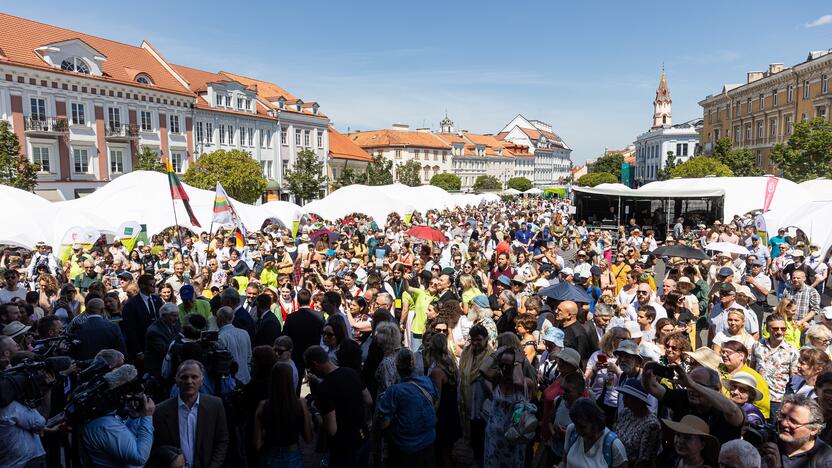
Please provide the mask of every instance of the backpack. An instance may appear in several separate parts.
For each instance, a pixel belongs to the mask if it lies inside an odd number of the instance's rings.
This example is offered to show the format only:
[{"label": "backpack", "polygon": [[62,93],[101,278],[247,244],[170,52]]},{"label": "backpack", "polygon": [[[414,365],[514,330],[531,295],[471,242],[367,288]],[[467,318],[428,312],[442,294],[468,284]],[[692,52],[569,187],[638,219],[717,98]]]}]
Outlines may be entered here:
[{"label": "backpack", "polygon": [[[604,459],[608,467],[613,467],[612,444],[618,437],[616,433],[610,430],[604,437],[602,449]],[[565,450],[567,456],[573,444],[577,441],[578,435],[577,431],[575,430],[573,425],[573,429],[569,436]]]}]

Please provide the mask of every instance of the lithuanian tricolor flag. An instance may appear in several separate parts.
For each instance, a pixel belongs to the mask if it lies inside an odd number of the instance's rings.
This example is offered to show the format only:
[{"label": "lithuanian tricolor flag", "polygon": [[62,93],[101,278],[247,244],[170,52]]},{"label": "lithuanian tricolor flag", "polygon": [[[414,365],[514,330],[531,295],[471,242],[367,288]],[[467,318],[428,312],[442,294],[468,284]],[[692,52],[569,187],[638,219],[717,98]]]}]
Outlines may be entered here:
[{"label": "lithuanian tricolor flag", "polygon": [[189,202],[189,198],[183,186],[177,176],[170,161],[167,157],[163,157],[163,160],[166,165],[170,189],[171,196],[173,200],[178,199],[182,201],[190,219],[190,223],[194,226],[201,227],[191,208]]}]

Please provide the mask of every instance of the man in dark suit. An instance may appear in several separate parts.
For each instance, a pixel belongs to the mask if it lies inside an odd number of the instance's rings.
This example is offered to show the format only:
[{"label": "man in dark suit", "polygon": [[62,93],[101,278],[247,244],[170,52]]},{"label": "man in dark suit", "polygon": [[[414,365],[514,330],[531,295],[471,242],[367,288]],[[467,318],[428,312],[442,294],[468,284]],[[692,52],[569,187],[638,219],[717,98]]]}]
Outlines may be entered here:
[{"label": "man in dark suit", "polygon": [[256,325],[254,320],[245,308],[241,304],[241,300],[238,290],[231,288],[226,288],[221,294],[221,307],[230,307],[234,312],[234,316],[232,325],[248,332],[251,342],[253,342]]},{"label": "man in dark suit", "polygon": [[229,436],[223,404],[219,398],[206,394],[198,393],[204,378],[203,365],[194,360],[187,360],[180,365],[176,374],[176,382],[179,392],[178,396],[169,399],[158,405],[153,415],[154,436],[153,441],[154,448],[165,445],[177,447],[182,450],[187,467],[196,468],[221,468],[226,457],[229,444]]},{"label": "man in dark suit", "polygon": [[127,301],[122,311],[122,318],[121,327],[125,337],[128,358],[132,360],[142,360],[145,349],[145,340],[147,329],[158,317],[158,313],[163,305],[161,298],[155,294],[156,290],[154,276],[146,274],[139,276],[138,282],[140,293]]},{"label": "man in dark suit", "polygon": [[584,325],[586,329],[591,349],[596,350],[600,349],[600,341],[607,329],[615,310],[612,306],[598,302],[595,306],[595,309],[592,320],[588,320]]},{"label": "man in dark suit", "polygon": [[311,301],[311,292],[305,289],[303,289],[297,292],[297,298],[299,309],[288,315],[283,327],[283,334],[290,337],[294,345],[292,352],[292,359],[298,370],[298,375],[303,376],[305,369],[303,354],[307,348],[320,344],[321,336],[325,322],[322,314],[309,308]]},{"label": "man in dark suit", "polygon": [[257,318],[254,342],[254,347],[262,345],[274,346],[274,341],[281,335],[281,326],[275,314],[270,310],[271,304],[271,297],[265,294],[261,294],[256,298]]},{"label": "man in dark suit", "polygon": [[73,351],[73,357],[79,360],[86,360],[93,359],[100,350],[107,349],[113,349],[125,353],[125,342],[119,327],[102,316],[104,312],[104,300],[95,298],[87,302],[83,320],[73,334],[74,339],[78,340],[79,344]]},{"label": "man in dark suit", "polygon": [[175,304],[168,303],[163,305],[160,310],[160,317],[148,327],[146,336],[145,357],[145,365],[144,372],[158,379],[161,379],[161,374],[162,364],[172,341],[177,337],[179,326],[179,322],[178,318],[179,310]]}]

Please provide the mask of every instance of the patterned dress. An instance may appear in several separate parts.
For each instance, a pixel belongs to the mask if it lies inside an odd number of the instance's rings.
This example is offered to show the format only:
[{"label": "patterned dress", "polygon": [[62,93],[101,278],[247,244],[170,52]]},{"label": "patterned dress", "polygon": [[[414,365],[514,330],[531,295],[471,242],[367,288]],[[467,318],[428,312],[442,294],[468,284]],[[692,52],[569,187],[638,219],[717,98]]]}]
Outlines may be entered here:
[{"label": "patterned dress", "polygon": [[658,454],[661,443],[661,425],[656,416],[651,413],[644,417],[638,417],[626,407],[616,423],[616,433],[624,445],[626,450],[628,460],[633,462],[642,461],[650,461],[654,460]]},{"label": "patterned dress", "polygon": [[521,393],[516,391],[512,394],[504,395],[498,384],[494,392],[492,409],[485,430],[485,453],[483,458],[484,468],[512,468],[525,466],[525,459],[526,445],[509,442],[505,437],[505,432],[510,426],[515,404],[529,400]]}]

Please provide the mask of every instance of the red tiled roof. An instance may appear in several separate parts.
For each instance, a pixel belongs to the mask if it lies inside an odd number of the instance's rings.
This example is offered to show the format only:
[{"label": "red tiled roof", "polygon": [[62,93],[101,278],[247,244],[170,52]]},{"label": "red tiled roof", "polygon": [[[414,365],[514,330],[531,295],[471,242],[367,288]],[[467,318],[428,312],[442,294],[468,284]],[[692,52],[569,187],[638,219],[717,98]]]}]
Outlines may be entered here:
[{"label": "red tiled roof", "polygon": [[397,130],[391,130],[377,130],[354,133],[348,136],[354,143],[363,148],[400,147],[411,147],[450,150],[452,146],[444,140],[433,134],[428,132],[424,132]]},{"label": "red tiled roof", "polygon": [[[35,49],[45,46],[71,40],[80,40],[107,58],[99,64],[104,76],[85,75],[92,79],[129,83],[133,86],[155,88],[167,91],[190,94],[152,55],[149,51],[143,48],[93,36],[58,27],[6,14],[0,13],[0,48],[7,62],[24,66],[49,70],[54,72],[78,76],[77,73],[64,71],[47,63]],[[154,85],[145,85],[134,82],[135,76],[139,73],[146,73],[152,80]]]},{"label": "red tiled roof", "polygon": [[258,95],[262,98],[267,100],[271,97],[277,98],[275,97],[283,96],[287,101],[292,102],[296,101],[298,98],[282,88],[272,83],[232,73],[224,71],[220,71],[219,73],[235,81],[237,81],[248,86],[254,85],[257,87]]},{"label": "red tiled roof", "polygon": [[357,145],[348,137],[335,130],[331,125],[328,129],[329,143],[329,150],[331,158],[340,159],[344,159],[364,161],[371,161],[373,157],[363,149]]}]

